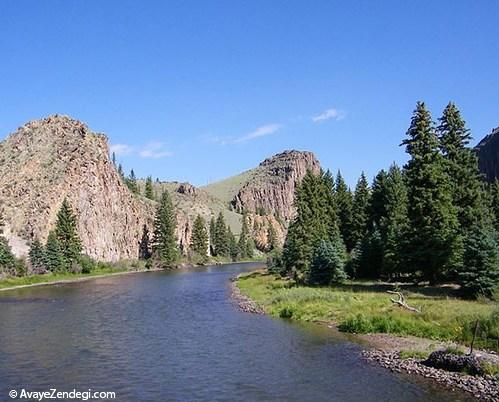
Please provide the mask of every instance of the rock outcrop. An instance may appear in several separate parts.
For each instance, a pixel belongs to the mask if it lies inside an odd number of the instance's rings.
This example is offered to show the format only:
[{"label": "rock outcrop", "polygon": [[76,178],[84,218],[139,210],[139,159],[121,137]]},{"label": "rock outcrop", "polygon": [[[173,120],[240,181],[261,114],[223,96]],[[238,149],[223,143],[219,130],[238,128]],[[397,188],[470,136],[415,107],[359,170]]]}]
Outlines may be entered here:
[{"label": "rock outcrop", "polygon": [[154,203],[139,199],[132,194],[124,184],[110,161],[107,139],[104,135],[94,133],[84,124],[66,116],[54,115],[42,120],[32,121],[21,127],[0,144],[0,204],[3,210],[6,227],[5,232],[16,254],[21,255],[27,251],[27,246],[35,237],[44,242],[55,223],[57,213],[64,198],[68,199],[78,218],[78,229],[85,253],[97,259],[111,261],[128,258],[137,258],[139,242],[143,224],[151,226],[154,208]]},{"label": "rock outcrop", "polygon": [[492,130],[492,132],[481,140],[475,148],[478,155],[480,171],[485,175],[487,181],[492,182],[499,178],[499,127]]},{"label": "rock outcrop", "polygon": [[293,205],[295,190],[309,169],[317,174],[320,170],[320,164],[312,152],[293,151],[283,152],[263,161],[231,201],[232,207],[239,212],[245,211],[252,212],[262,215],[270,214],[286,224],[295,216],[296,211]]},{"label": "rock outcrop", "polygon": [[[0,205],[5,221],[4,233],[17,256],[27,255],[30,243],[35,239],[45,242],[50,230],[54,228],[57,213],[64,198],[68,199],[78,218],[78,231],[86,254],[99,260],[112,261],[137,258],[139,244],[144,223],[152,232],[153,220],[157,201],[130,192],[110,160],[107,139],[103,134],[94,133],[83,123],[66,116],[54,115],[41,120],[32,121],[21,127],[0,143]],[[278,243],[283,243],[288,223],[296,214],[293,206],[295,189],[309,169],[315,172],[320,170],[319,162],[311,152],[286,151],[265,160],[256,168],[210,186],[198,188],[188,183],[154,181],[153,186],[156,200],[165,189],[170,192],[176,211],[177,226],[176,233],[181,251],[185,254],[189,247],[194,219],[200,214],[208,221],[222,212],[234,235],[240,234],[243,212],[247,213],[249,226],[257,247],[262,250],[267,249],[269,228],[273,229]],[[144,181],[138,180],[140,194],[144,192]]]}]

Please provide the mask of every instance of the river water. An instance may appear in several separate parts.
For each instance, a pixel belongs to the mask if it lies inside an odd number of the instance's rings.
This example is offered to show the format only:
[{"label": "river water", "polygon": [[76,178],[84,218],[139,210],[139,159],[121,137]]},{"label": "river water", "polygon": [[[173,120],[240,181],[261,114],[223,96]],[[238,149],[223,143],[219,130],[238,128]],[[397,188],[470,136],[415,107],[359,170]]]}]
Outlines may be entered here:
[{"label": "river water", "polygon": [[343,401],[467,401],[464,395],[451,392],[427,382],[394,373],[364,361],[359,355],[361,346],[330,330],[313,324],[301,324],[240,312],[229,299],[229,279],[238,273],[255,269],[255,264],[233,264],[164,272],[155,272],[102,278],[78,283],[20,289],[0,293],[0,401],[9,400],[9,389],[39,391],[55,388],[61,391],[70,391],[75,388],[81,391],[115,391],[117,401]]}]

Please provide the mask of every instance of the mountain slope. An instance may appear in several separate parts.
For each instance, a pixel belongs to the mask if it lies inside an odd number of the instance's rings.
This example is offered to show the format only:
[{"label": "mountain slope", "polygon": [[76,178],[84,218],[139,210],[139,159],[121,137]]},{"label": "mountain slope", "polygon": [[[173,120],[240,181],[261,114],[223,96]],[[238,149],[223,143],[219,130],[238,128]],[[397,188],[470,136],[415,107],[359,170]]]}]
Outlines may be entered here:
[{"label": "mountain slope", "polygon": [[487,181],[492,182],[499,178],[499,127],[492,130],[492,132],[481,140],[475,148],[477,152],[479,160],[479,167],[482,173],[484,173]]},{"label": "mountain slope", "polygon": [[222,181],[202,187],[209,193],[227,202],[231,209],[240,213],[244,211],[261,215],[272,215],[286,224],[293,218],[296,212],[293,206],[295,189],[309,169],[316,173],[320,172],[320,164],[312,152],[291,150],[283,152],[265,160],[256,168]]},{"label": "mountain slope", "polygon": [[122,182],[109,159],[106,136],[94,133],[83,123],[65,116],[54,115],[41,120],[29,122],[12,134],[0,144],[0,200],[6,224],[5,233],[17,255],[25,254],[29,243],[36,238],[44,242],[49,232],[54,226],[58,209],[66,196],[78,217],[78,230],[86,254],[101,260],[116,260],[126,258],[137,258],[139,242],[144,222],[150,226],[153,213],[153,204],[133,196]]}]

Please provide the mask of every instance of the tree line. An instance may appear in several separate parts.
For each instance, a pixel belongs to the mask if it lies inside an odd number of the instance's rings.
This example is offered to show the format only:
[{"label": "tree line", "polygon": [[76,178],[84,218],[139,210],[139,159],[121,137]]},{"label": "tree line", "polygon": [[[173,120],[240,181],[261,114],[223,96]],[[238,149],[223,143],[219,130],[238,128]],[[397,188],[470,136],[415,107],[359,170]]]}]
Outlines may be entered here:
[{"label": "tree line", "polygon": [[[27,274],[60,273],[70,272],[75,273],[88,273],[100,264],[82,253],[82,244],[77,230],[78,225],[77,218],[68,200],[64,199],[58,212],[54,229],[49,232],[46,242],[42,244],[36,237],[32,242],[29,250],[27,263],[15,257],[5,237],[1,236],[3,232],[3,220],[0,213],[0,272],[11,275],[23,276]],[[248,216],[244,214],[242,220],[242,230],[238,240],[226,223],[223,215],[220,211],[216,221],[213,217],[208,228],[205,219],[199,214],[194,221],[190,245],[188,253],[189,261],[197,263],[206,263],[209,259],[209,255],[235,261],[242,259],[254,258],[254,243],[248,228]],[[181,255],[175,233],[176,227],[176,219],[174,207],[168,192],[163,191],[155,213],[152,235],[145,224],[143,230],[139,245],[138,258],[146,261],[146,267],[170,267],[179,261]]]},{"label": "tree line", "polygon": [[308,171],[295,195],[296,217],[290,224],[282,253],[274,256],[270,268],[284,275],[290,275],[303,283],[314,285],[325,285],[343,280],[347,277],[389,280],[408,280],[433,284],[445,282],[458,282],[465,294],[476,297],[480,294],[490,298],[499,284],[498,232],[499,228],[499,182],[488,185],[479,171],[477,156],[469,146],[471,135],[456,105],[449,103],[436,124],[423,102],[419,102],[413,114],[409,128],[402,143],[410,159],[402,168],[394,164],[389,169],[378,172],[370,186],[364,172],[360,177],[353,192],[347,186],[339,171],[335,178],[329,171],[315,175]]}]

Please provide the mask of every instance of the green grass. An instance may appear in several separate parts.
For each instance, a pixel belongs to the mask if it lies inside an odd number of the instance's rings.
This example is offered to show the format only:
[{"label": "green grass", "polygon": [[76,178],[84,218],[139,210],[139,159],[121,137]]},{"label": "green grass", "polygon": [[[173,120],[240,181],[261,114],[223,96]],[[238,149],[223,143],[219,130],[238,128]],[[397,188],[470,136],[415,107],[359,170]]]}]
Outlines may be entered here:
[{"label": "green grass", "polygon": [[399,352],[399,357],[404,360],[407,359],[411,358],[415,359],[422,360],[426,359],[429,355],[429,353],[425,351],[417,350],[403,350]]},{"label": "green grass", "polygon": [[422,310],[420,315],[402,309],[390,301],[391,296],[385,292],[392,286],[382,284],[353,282],[335,287],[316,288],[297,286],[291,281],[282,280],[271,275],[255,273],[239,278],[238,285],[241,291],[263,307],[268,314],[277,317],[306,321],[325,321],[334,322],[341,331],[356,333],[388,333],[400,335],[412,335],[424,338],[469,344],[472,338],[475,321],[479,319],[480,329],[476,346],[495,350],[499,350],[499,307],[497,303],[462,300],[456,297],[452,289],[427,288],[404,288],[407,303]]},{"label": "green grass", "polygon": [[122,272],[140,271],[145,270],[144,264],[140,261],[120,261],[122,262],[111,264],[100,264],[100,266],[94,269],[89,273],[52,273],[37,275],[32,275],[21,277],[11,277],[0,280],[0,289],[3,289],[18,286],[32,285],[42,283],[49,283],[61,281],[74,280],[82,278],[90,278]]}]

